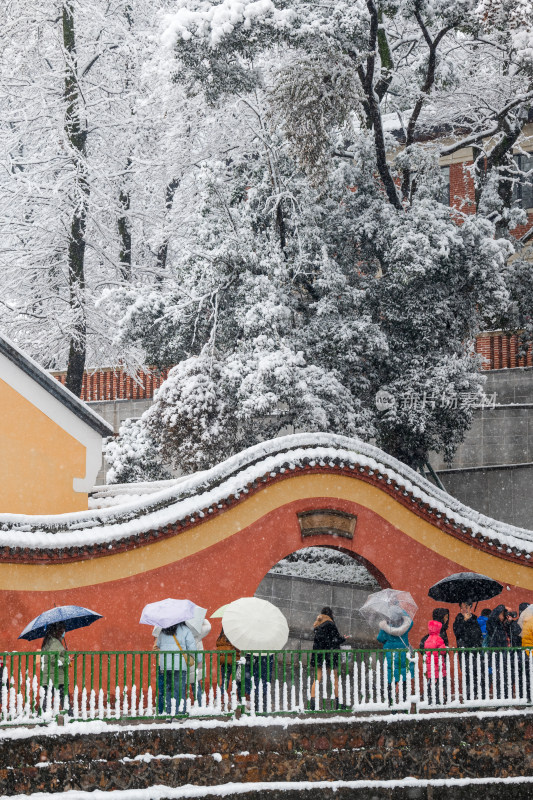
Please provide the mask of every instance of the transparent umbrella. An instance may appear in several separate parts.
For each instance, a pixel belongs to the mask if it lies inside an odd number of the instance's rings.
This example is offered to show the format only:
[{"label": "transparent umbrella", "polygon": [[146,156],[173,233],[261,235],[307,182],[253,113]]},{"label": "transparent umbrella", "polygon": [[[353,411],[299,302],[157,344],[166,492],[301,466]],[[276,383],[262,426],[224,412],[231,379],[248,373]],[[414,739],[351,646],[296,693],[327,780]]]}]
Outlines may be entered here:
[{"label": "transparent umbrella", "polygon": [[371,626],[379,626],[380,621],[385,620],[393,625],[400,621],[402,616],[406,613],[412,620],[418,609],[417,605],[409,592],[389,588],[370,595],[359,610],[361,614]]}]

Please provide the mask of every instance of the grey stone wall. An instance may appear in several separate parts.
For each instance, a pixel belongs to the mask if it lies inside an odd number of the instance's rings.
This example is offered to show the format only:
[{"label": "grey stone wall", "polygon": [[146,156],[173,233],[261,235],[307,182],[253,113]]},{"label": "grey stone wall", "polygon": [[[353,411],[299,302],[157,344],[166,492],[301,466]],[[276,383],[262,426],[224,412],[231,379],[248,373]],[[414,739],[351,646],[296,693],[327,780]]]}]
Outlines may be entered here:
[{"label": "grey stone wall", "polygon": [[351,584],[326,581],[268,573],[258,587],[255,596],[270,601],[282,611],[289,622],[290,636],[287,648],[292,649],[306,649],[312,647],[313,633],[313,623],[323,606],[330,606],[335,616],[335,621],[341,634],[353,636],[355,640],[355,647],[376,647],[375,631],[367,626],[358,611],[373,590]]},{"label": "grey stone wall", "polygon": [[496,370],[488,373],[484,392],[489,396],[496,393],[496,408],[477,409],[472,425],[449,468],[439,456],[433,455],[431,462],[447,491],[467,505],[495,519],[522,527],[533,528],[533,368],[518,368],[514,369]]},{"label": "grey stone wall", "polygon": [[[514,716],[486,713],[481,720],[475,713],[361,718],[347,714],[327,720],[316,714],[314,720],[297,721],[282,717],[277,724],[226,724],[220,719],[204,727],[188,724],[142,726],[135,730],[45,734],[36,729],[31,737],[0,739],[0,772],[3,796],[40,796],[33,793],[55,793],[60,799],[62,792],[122,791],[122,797],[144,788],[147,797],[177,797],[177,791],[150,791],[150,787],[183,787],[185,797],[192,788],[196,797],[242,797],[231,785],[246,784],[253,793],[241,795],[247,800],[304,800],[346,799],[355,800],[531,800],[531,784],[521,780],[533,774],[533,727],[530,709]],[[326,792],[323,784],[301,787],[298,782],[328,782],[336,781],[368,781],[361,788],[331,787],[339,792]],[[490,779],[476,784],[466,780],[465,793],[456,782],[449,794],[439,791],[449,779]],[[397,792],[384,782],[403,780],[407,781]],[[382,793],[373,787],[372,781],[381,781]],[[514,783],[489,780],[513,777]],[[211,786],[211,792],[200,790]]]},{"label": "grey stone wall", "polygon": [[[477,410],[471,427],[459,448],[450,467],[455,469],[491,465],[533,464],[533,368],[521,368],[510,370],[499,370],[488,373],[484,393],[489,396],[496,394],[496,407]],[[449,468],[440,456],[434,455],[432,459],[432,466],[439,471]]]},{"label": "grey stone wall", "polygon": [[451,495],[470,507],[494,519],[529,529],[533,529],[533,465],[520,465],[511,467],[483,467],[442,471],[438,474],[445,488]]},{"label": "grey stone wall", "polygon": [[139,418],[142,414],[152,403],[151,399],[101,401],[87,403],[94,411],[107,421],[113,428],[115,433],[118,433],[120,425],[125,419],[132,418]]},{"label": "grey stone wall", "polygon": [[[87,403],[90,407],[113,427],[115,434],[118,433],[121,423],[126,419],[132,418],[134,419],[139,418],[142,414],[152,403],[151,397],[150,399],[99,401]],[[102,459],[102,465],[96,479],[95,485],[102,485],[106,483],[106,466],[105,459]]]}]

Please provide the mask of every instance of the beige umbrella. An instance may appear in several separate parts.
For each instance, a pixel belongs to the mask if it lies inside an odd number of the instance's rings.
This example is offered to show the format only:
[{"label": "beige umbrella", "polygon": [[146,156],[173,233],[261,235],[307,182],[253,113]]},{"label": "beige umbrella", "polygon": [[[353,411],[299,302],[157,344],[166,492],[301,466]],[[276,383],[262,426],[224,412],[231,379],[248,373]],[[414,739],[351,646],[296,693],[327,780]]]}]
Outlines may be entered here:
[{"label": "beige umbrella", "polygon": [[225,604],[220,607],[214,612],[210,615],[212,619],[213,618],[222,618],[225,611],[228,608],[229,604]]},{"label": "beige umbrella", "polygon": [[287,642],[289,634],[289,627],[286,619],[282,612],[270,602],[254,597],[245,597],[228,604],[224,609],[222,615],[222,622],[225,634],[234,647],[240,650],[258,651],[265,650],[281,650]]}]

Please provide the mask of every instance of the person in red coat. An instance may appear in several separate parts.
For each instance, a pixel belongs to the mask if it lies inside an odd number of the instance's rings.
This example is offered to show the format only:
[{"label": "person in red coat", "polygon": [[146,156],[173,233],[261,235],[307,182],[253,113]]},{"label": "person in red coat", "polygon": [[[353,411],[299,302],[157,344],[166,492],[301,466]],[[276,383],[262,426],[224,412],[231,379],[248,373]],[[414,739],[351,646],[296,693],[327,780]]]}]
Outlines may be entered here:
[{"label": "person in red coat", "polygon": [[441,681],[446,675],[446,664],[444,656],[439,651],[446,650],[446,645],[441,635],[442,623],[436,620],[430,620],[428,623],[428,629],[429,633],[424,642],[424,649],[432,651],[426,654],[427,688],[427,698],[430,703],[434,701],[438,704],[440,697],[440,687]]}]

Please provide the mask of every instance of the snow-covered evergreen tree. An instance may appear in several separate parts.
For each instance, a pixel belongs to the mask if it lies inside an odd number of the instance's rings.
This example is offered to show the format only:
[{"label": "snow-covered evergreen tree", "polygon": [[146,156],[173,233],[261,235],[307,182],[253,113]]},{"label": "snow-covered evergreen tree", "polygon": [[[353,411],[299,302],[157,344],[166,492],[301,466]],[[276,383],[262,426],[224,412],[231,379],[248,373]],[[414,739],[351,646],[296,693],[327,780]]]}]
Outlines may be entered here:
[{"label": "snow-covered evergreen tree", "polygon": [[[136,339],[154,359],[181,360],[143,422],[167,459],[184,470],[209,465],[239,448],[290,427],[348,432],[374,439],[389,452],[416,466],[424,462],[432,449],[451,457],[469,424],[483,382],[471,347],[476,334],[511,309],[509,291],[518,268],[507,265],[513,247],[503,235],[513,221],[510,211],[490,207],[491,183],[486,173],[479,179],[478,214],[468,215],[441,205],[438,157],[446,145],[433,135],[436,127],[447,133],[458,129],[485,145],[480,114],[469,117],[465,110],[483,29],[488,38],[481,65],[488,99],[500,88],[499,105],[520,88],[506,116],[517,121],[533,95],[526,69],[503,83],[497,25],[476,2],[338,2],[330,8],[302,2],[223,2],[182,6],[168,17],[164,40],[175,51],[182,80],[213,103],[248,102],[256,117],[255,137],[240,157],[215,169],[215,175],[204,182],[205,201],[196,241],[200,248],[177,266],[174,281],[135,304],[126,314],[123,337]],[[501,156],[489,163],[499,187],[511,151],[503,141]],[[393,398],[387,409],[376,408],[375,396],[384,390]],[[457,403],[457,397],[470,397],[471,404]],[[261,104],[268,104],[267,126]],[[505,55],[517,60],[511,45]]]},{"label": "snow-covered evergreen tree", "polygon": [[[372,439],[407,462],[418,465],[435,449],[450,457],[472,419],[472,406],[453,402],[459,395],[475,398],[483,382],[471,347],[476,333],[488,325],[530,326],[533,283],[528,263],[518,257],[512,230],[525,216],[513,197],[514,186],[530,177],[515,157],[533,101],[531,0],[338,0],[331,6],[284,0],[160,0],[121,0],[111,7],[102,0],[56,0],[44,9],[36,0],[12,0],[4,11],[0,59],[0,282],[3,328],[52,367],[74,362],[78,383],[84,361],[174,367],[143,420],[127,425],[108,451],[114,480],[157,476],[162,461],[185,471],[205,467],[238,449],[288,429],[339,431]],[[454,211],[440,201],[443,188],[438,159],[471,147],[475,197]],[[393,397],[387,408],[375,405],[380,390]]]}]

